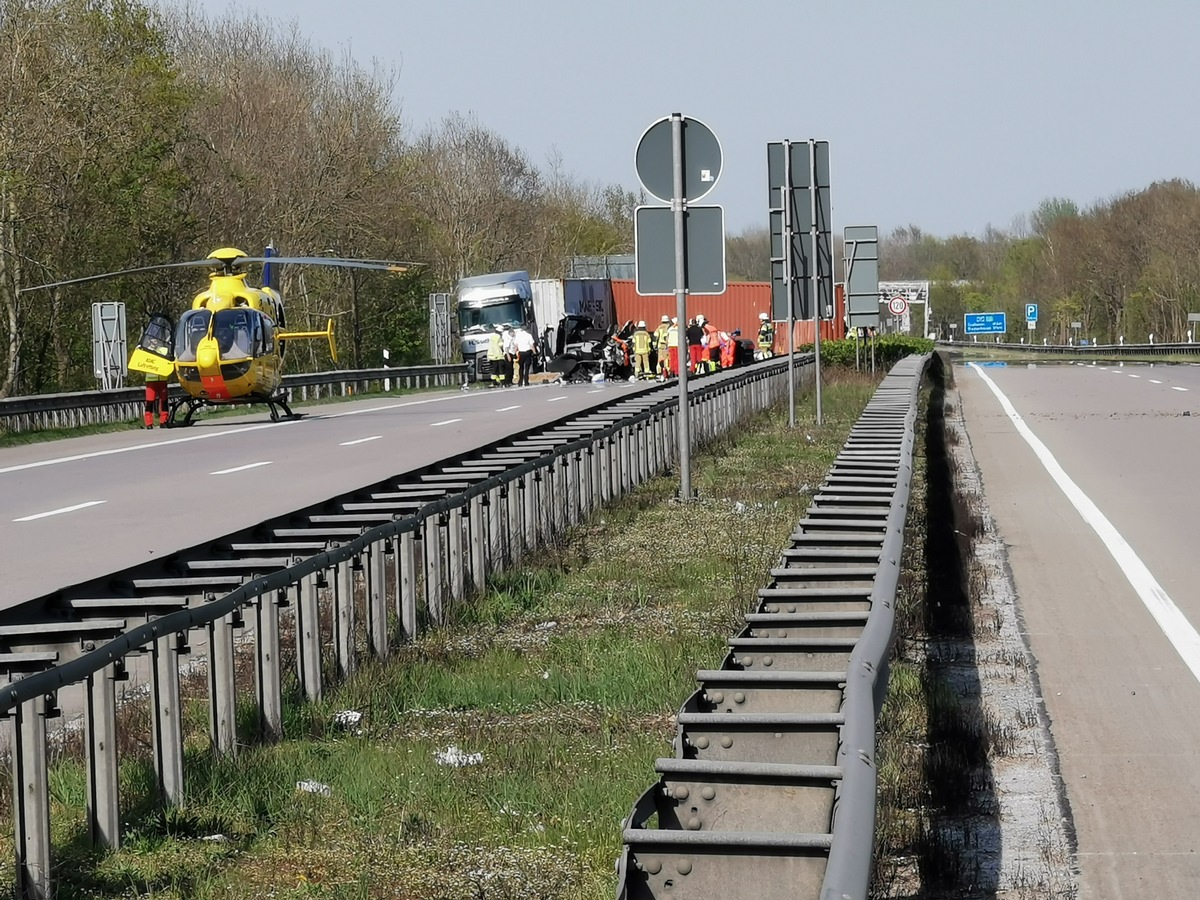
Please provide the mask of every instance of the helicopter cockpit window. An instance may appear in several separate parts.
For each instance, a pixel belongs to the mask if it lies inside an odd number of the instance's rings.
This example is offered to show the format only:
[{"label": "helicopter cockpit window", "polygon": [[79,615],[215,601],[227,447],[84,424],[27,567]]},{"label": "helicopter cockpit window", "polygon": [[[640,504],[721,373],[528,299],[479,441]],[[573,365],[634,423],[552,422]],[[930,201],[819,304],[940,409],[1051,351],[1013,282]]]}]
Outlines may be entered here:
[{"label": "helicopter cockpit window", "polygon": [[201,309],[187,311],[181,318],[177,328],[176,339],[177,360],[184,362],[195,362],[198,347],[201,340],[206,336],[212,314],[207,310]]},{"label": "helicopter cockpit window", "polygon": [[253,343],[254,319],[259,318],[254,310],[243,308],[220,310],[215,315],[213,332],[218,344],[219,351],[223,359],[234,359],[254,356]]}]

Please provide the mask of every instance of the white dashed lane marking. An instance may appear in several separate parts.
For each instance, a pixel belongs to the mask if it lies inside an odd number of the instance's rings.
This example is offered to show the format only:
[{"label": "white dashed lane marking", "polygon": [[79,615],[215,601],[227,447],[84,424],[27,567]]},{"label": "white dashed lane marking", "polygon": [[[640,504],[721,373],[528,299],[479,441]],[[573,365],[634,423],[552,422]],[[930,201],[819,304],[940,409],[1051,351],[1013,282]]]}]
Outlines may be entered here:
[{"label": "white dashed lane marking", "polygon": [[514,406],[509,406],[495,410],[498,412],[504,412],[519,409],[521,405],[512,405]]},{"label": "white dashed lane marking", "polygon": [[340,443],[340,446],[352,446],[376,440],[381,439],[382,435],[376,435]]},{"label": "white dashed lane marking", "polygon": [[95,500],[26,516],[14,519],[13,522],[27,522],[62,514],[68,513],[103,504],[105,500]]},{"label": "white dashed lane marking", "polygon": [[240,466],[215,471],[210,473],[212,475],[223,475],[235,473],[247,470],[272,464],[271,461],[261,461]]},{"label": "white dashed lane marking", "polygon": [[1173,390],[1185,392],[1189,390],[1188,388],[1184,387],[1176,386],[1172,386]]},{"label": "white dashed lane marking", "polygon": [[446,420],[436,423],[432,423],[430,427],[438,427],[463,421],[461,418],[453,418],[455,419]]},{"label": "white dashed lane marking", "polygon": [[547,402],[555,402],[567,399],[567,395],[563,395],[557,397],[549,398]]}]

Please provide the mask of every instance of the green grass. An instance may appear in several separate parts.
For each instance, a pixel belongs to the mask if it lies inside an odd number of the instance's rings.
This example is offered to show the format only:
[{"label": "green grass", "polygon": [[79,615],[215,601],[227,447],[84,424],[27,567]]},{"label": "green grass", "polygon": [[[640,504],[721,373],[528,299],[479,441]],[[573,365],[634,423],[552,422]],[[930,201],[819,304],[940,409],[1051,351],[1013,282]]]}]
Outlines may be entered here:
[{"label": "green grass", "polygon": [[[493,578],[485,595],[451,609],[451,624],[396,649],[388,664],[366,663],[349,683],[333,686],[320,704],[287,703],[282,743],[244,747],[235,758],[213,758],[205,747],[203,698],[189,701],[185,805],[162,816],[151,812],[144,754],[122,765],[127,824],[125,844],[118,853],[94,853],[82,838],[83,775],[79,763],[65,758],[55,766],[54,836],[62,898],[125,896],[162,898],[273,897],[610,900],[620,848],[620,822],[654,779],[654,758],[671,755],[675,712],[693,690],[695,670],[719,665],[732,634],[875,387],[858,377],[838,375],[825,388],[825,425],[814,426],[811,408],[801,408],[794,431],[781,410],[762,416],[693,457],[698,503],[676,504],[677,477],[656,479],[563,537],[529,564]],[[450,746],[481,757],[479,764],[455,767],[437,762]],[[330,723],[337,710],[362,711],[361,725],[349,732]],[[328,785],[328,797],[296,790],[303,780]]]}]

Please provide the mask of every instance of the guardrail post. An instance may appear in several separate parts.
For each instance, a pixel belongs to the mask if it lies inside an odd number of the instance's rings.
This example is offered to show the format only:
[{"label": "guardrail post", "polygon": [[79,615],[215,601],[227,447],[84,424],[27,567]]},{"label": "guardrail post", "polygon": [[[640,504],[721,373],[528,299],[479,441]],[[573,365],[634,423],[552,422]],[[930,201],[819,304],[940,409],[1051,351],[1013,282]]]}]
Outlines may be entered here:
[{"label": "guardrail post", "polygon": [[527,474],[522,480],[523,493],[522,497],[523,515],[523,524],[521,545],[532,548],[536,546],[538,534],[537,516],[538,500],[538,490],[541,480],[541,470],[537,470]]},{"label": "guardrail post", "polygon": [[544,545],[563,531],[565,516],[565,493],[562,472],[563,460],[561,456],[551,458],[550,463],[546,468],[541,492],[542,522],[539,545]]},{"label": "guardrail post", "polygon": [[582,488],[581,479],[584,470],[581,464],[581,451],[575,451],[564,458],[565,466],[564,474],[567,505],[567,524],[572,527],[580,522],[580,512]]},{"label": "guardrail post", "polygon": [[396,570],[395,575],[397,586],[397,619],[399,638],[403,641],[411,641],[415,639],[417,630],[416,617],[416,587],[417,573],[415,532],[409,530],[400,533],[397,538],[398,546],[394,562]]},{"label": "guardrail post", "polygon": [[118,757],[117,753],[115,685],[116,666],[115,662],[89,675],[86,680],[85,714],[87,783],[87,810],[89,837],[93,846],[117,849],[120,844],[120,824],[118,786]]},{"label": "guardrail post", "polygon": [[209,623],[207,628],[210,657],[208,671],[209,693],[210,735],[214,749],[219,753],[235,754],[237,749],[236,730],[236,687],[235,678],[232,613],[220,617]]},{"label": "guardrail post", "polygon": [[[527,536],[529,504],[536,498],[532,472],[526,474],[510,484],[507,508],[505,545],[506,549],[506,563],[511,565],[523,555],[527,547],[531,546]],[[517,495],[511,494],[515,485]]]},{"label": "guardrail post", "polygon": [[14,711],[12,761],[13,769],[16,876],[15,894],[24,900],[46,900],[53,896],[51,878],[50,803],[46,749],[46,697],[38,697],[18,705]]},{"label": "guardrail post", "polygon": [[179,656],[186,651],[186,632],[178,632],[157,638],[151,646],[153,666],[151,674],[152,730],[152,748],[160,801],[164,805],[176,806],[182,803],[184,798],[183,751],[180,693]]},{"label": "guardrail post", "polygon": [[490,493],[490,503],[487,509],[488,572],[493,572],[503,568],[505,557],[505,543],[509,498],[513,486],[511,482],[492,489]]},{"label": "guardrail post", "polygon": [[286,589],[259,595],[254,602],[256,621],[255,647],[256,651],[256,681],[259,716],[259,735],[262,740],[272,742],[280,740],[283,734],[282,721],[282,700],[279,625],[279,611],[281,603],[286,602]]},{"label": "guardrail post", "polygon": [[487,530],[490,493],[485,495],[478,495],[472,498],[468,520],[472,582],[473,592],[477,595],[484,591],[486,583],[486,574],[489,566],[486,554],[488,545]]},{"label": "guardrail post", "polygon": [[390,652],[387,623],[388,595],[387,591],[388,571],[388,557],[394,555],[395,549],[393,540],[387,540],[374,543],[368,548],[367,599],[368,635],[371,652],[379,659],[386,659]]},{"label": "guardrail post", "polygon": [[463,528],[466,523],[466,506],[459,506],[448,511],[448,538],[447,555],[449,582],[449,595],[452,602],[460,601],[464,597],[465,570],[467,562],[464,556]]},{"label": "guardrail post", "polygon": [[580,463],[577,469],[579,479],[580,497],[580,514],[581,520],[588,518],[594,506],[594,477],[596,469],[594,447],[594,442],[590,442],[582,452]]},{"label": "guardrail post", "polygon": [[441,625],[443,621],[443,560],[440,515],[434,515],[424,519],[422,528],[425,569],[425,606],[431,622],[436,625]]},{"label": "guardrail post", "polygon": [[300,586],[295,621],[298,677],[305,695],[310,702],[318,702],[322,696],[322,673],[320,619],[320,592],[327,584],[324,571],[312,573],[304,577]]},{"label": "guardrail post", "polygon": [[612,462],[612,455],[611,451],[612,437],[608,436],[600,439],[597,450],[598,472],[597,484],[599,505],[603,505],[609,502],[612,496],[611,476]]},{"label": "guardrail post", "polygon": [[336,664],[339,678],[345,680],[352,676],[356,670],[355,643],[356,622],[357,616],[355,593],[356,572],[362,570],[361,556],[356,556],[351,559],[338,564],[333,582],[334,594],[334,620]]}]

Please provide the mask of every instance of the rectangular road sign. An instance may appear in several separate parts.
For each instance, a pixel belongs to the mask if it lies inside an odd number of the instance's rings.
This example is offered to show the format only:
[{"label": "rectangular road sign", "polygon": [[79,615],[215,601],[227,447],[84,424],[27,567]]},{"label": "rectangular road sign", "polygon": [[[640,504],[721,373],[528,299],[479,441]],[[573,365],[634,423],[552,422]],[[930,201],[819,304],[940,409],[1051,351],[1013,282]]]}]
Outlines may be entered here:
[{"label": "rectangular road sign", "polygon": [[967,313],[964,317],[964,333],[969,334],[1003,334],[1007,332],[1006,313],[999,313]]},{"label": "rectangular road sign", "polygon": [[[694,205],[687,207],[685,214],[685,247],[687,288],[690,295],[711,295],[724,293],[726,289],[726,269],[723,206]],[[656,295],[673,294],[675,290],[674,212],[668,207],[640,206],[635,209],[635,238],[636,292],[641,295]]]},{"label": "rectangular road sign", "polygon": [[1027,321],[1036,323],[1038,319],[1038,304],[1034,303],[1028,303],[1025,305],[1026,317]]}]

